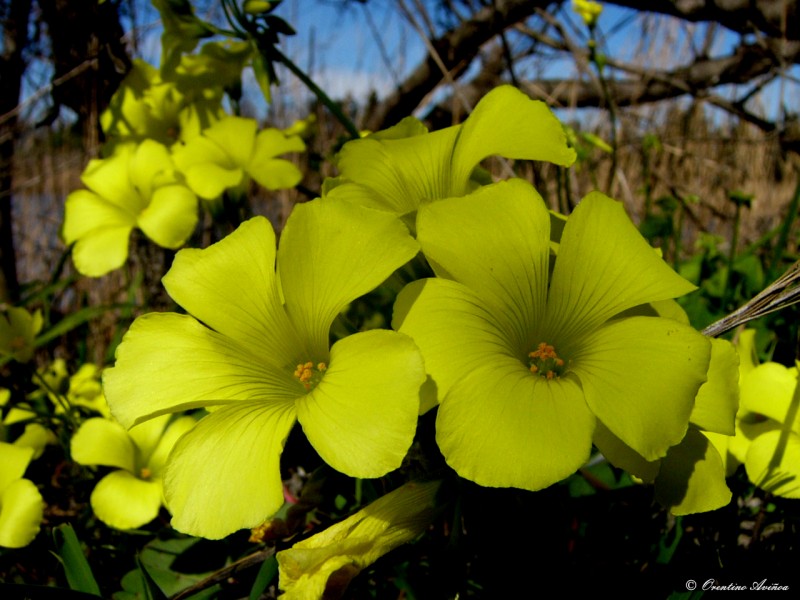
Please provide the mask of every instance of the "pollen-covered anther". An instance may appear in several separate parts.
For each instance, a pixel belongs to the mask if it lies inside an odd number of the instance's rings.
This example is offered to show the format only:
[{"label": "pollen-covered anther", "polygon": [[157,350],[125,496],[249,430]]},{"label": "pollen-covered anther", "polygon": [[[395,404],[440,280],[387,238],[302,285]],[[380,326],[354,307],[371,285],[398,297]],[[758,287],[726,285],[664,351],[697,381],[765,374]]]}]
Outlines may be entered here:
[{"label": "pollen-covered anther", "polygon": [[141,479],[148,479],[152,476],[152,472],[149,468],[145,467],[144,467],[140,469],[139,475]]},{"label": "pollen-covered anther", "polygon": [[557,379],[564,373],[566,363],[557,353],[554,346],[543,342],[538,345],[536,350],[529,353],[529,366],[531,374],[538,374],[548,380]]},{"label": "pollen-covered anther", "polygon": [[317,363],[316,368],[312,361],[298,364],[294,372],[294,377],[298,379],[303,385],[308,390],[319,381],[323,372],[327,369],[326,363],[322,362]]}]

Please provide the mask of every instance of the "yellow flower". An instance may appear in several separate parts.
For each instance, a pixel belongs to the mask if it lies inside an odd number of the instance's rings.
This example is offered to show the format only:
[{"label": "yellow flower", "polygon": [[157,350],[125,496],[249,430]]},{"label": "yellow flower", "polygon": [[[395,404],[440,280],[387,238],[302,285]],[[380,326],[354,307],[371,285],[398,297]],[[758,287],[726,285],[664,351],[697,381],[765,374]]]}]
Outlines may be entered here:
[{"label": "yellow flower", "polygon": [[62,234],[66,244],[75,244],[71,254],[78,272],[91,277],[98,277],[122,266],[128,255],[129,236],[134,228],[142,230],[147,237],[160,246],[175,249],[183,245],[194,231],[197,220],[197,199],[192,191],[181,183],[166,147],[154,140],[146,140],[140,144],[125,143],[117,145],[114,152],[109,158],[90,161],[81,178],[87,188],[71,192],[66,201]]},{"label": "yellow flower", "polygon": [[34,342],[36,336],[42,328],[43,322],[41,312],[37,310],[32,314],[22,307],[9,307],[4,314],[0,313],[0,366],[11,359],[20,362],[28,362],[33,356],[35,347]]},{"label": "yellow flower", "polygon": [[602,12],[603,8],[602,4],[591,0],[573,0],[572,5],[573,10],[580,16],[588,27],[594,27],[599,16]]},{"label": "yellow flower", "polygon": [[441,482],[408,483],[382,497],[350,517],[307,539],[297,543],[289,549],[277,553],[279,568],[279,587],[286,593],[280,597],[284,600],[309,600],[321,598],[335,586],[337,590],[342,590],[360,571],[391,550],[416,538],[427,528],[437,513],[435,499]]},{"label": "yellow flower", "polygon": [[206,406],[210,413],[179,441],[171,455],[164,479],[167,504],[173,515],[173,527],[185,533],[219,539],[241,528],[251,528],[278,512],[284,501],[279,457],[295,421],[325,462],[352,477],[377,478],[399,467],[413,440],[419,405],[419,389],[425,379],[423,361],[410,338],[385,329],[360,332],[331,343],[330,332],[333,321],[348,303],[373,289],[418,252],[418,246],[401,223],[386,213],[317,199],[295,207],[281,235],[278,249],[273,228],[263,216],[250,219],[223,240],[203,250],[187,249],[179,253],[164,280],[168,293],[189,314],[153,313],[137,318],[118,348],[116,365],[104,372],[104,388],[113,414],[127,427],[168,412]]},{"label": "yellow flower", "polygon": [[748,477],[753,484],[770,493],[787,498],[800,498],[800,386],[798,382],[798,366],[789,367],[773,362],[758,364],[753,358],[754,330],[746,330],[740,335],[739,350],[742,360],[740,385],[741,402],[736,421],[736,435],[732,438],[713,436],[712,440],[726,460],[728,475],[732,474],[739,465],[743,464]]},{"label": "yellow flower", "polygon": [[0,442],[0,546],[11,548],[18,548],[26,546],[34,539],[40,528],[43,514],[43,499],[34,483],[22,477],[35,452],[32,448],[19,445]]},{"label": "yellow flower", "polygon": [[86,420],[71,439],[71,453],[74,460],[82,465],[99,465],[119,468],[99,481],[92,493],[90,502],[97,517],[109,526],[119,529],[132,529],[140,527],[156,518],[163,503],[162,473],[169,453],[179,438],[194,426],[195,419],[186,415],[170,423],[170,415],[162,415],[127,431],[117,422],[99,417]]}]

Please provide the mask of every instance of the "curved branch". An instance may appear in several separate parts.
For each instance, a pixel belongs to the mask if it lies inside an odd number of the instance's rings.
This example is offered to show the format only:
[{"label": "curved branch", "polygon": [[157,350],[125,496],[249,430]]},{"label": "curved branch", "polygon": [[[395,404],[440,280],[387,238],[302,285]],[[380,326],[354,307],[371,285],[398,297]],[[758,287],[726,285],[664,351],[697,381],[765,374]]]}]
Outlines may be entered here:
[{"label": "curved branch", "polygon": [[772,38],[800,41],[800,17],[797,0],[652,0],[646,3],[636,0],[605,0],[609,3],[638,10],[669,15],[688,21],[697,22],[717,22],[729,29],[743,34],[758,31]]},{"label": "curved branch", "polygon": [[[553,0],[497,0],[492,6],[483,8],[458,26],[431,42],[446,69],[451,73],[454,78],[461,74],[478,54],[482,45],[507,28],[531,16],[537,8],[544,8],[553,3]],[[377,105],[368,118],[365,127],[374,131],[396,122],[414,111],[424,99],[443,80],[443,75],[433,55],[429,54],[392,94]]]},{"label": "curved branch", "polygon": [[[729,84],[745,84],[758,78],[777,75],[778,64],[800,63],[800,42],[769,45],[783,45],[782,53],[776,57],[776,51],[760,44],[742,44],[730,55],[711,59],[699,58],[687,65],[671,70],[645,69],[608,59],[608,66],[628,74],[626,79],[610,79],[608,83],[610,92],[618,106],[629,106],[676,98],[685,94],[699,97],[755,125],[767,133],[777,131],[785,148],[800,150],[795,132],[780,128],[773,122],[754,115],[744,109],[744,99],[740,102],[726,100],[711,93],[717,86]],[[547,79],[525,82],[523,88],[532,97],[545,100],[552,105],[580,107],[597,107],[603,105],[603,95],[596,81],[565,79]],[[500,69],[484,73],[460,89],[460,96],[475,102],[491,89],[502,82]],[[435,128],[449,124],[448,100],[435,108],[428,116]]]},{"label": "curved branch", "polygon": [[[775,72],[778,64],[773,53],[758,45],[741,45],[730,55],[712,59],[700,58],[688,65],[669,70],[647,69],[629,66],[615,61],[608,61],[608,65],[636,76],[628,79],[613,79],[608,82],[613,96],[620,107],[674,98],[684,94],[699,95],[720,85],[748,83],[758,77]],[[581,107],[600,105],[601,98],[599,89],[590,82],[554,80],[545,80],[532,83],[535,87],[556,102]],[[793,43],[781,57],[788,62],[797,63],[800,59],[800,43]]]},{"label": "curved branch", "polygon": [[[632,103],[637,97],[647,102],[691,92],[693,87],[709,88],[724,81],[699,82],[704,69],[708,67],[710,76],[728,74],[731,83],[747,82],[747,71],[762,74],[788,58],[788,63],[798,63],[797,46],[800,41],[800,16],[798,12],[798,0],[655,0],[644,5],[637,0],[608,0],[612,4],[671,16],[693,22],[706,21],[718,23],[731,30],[742,34],[761,32],[761,50],[751,45],[739,56],[728,57],[729,63],[722,67],[711,60],[707,66],[700,61],[686,73],[671,73],[667,79],[673,82],[684,80],[689,89],[663,82],[664,77],[655,72],[648,82],[618,84],[623,94],[627,93]],[[441,36],[430,41],[435,53],[453,80],[462,74],[477,56],[482,45],[506,29],[524,21],[539,11],[540,16],[555,0],[496,0]],[[393,93],[374,108],[365,125],[367,129],[378,130],[413,112],[443,79],[444,75],[433,54],[429,54],[397,88]],[[556,94],[563,82],[543,82],[539,95]],[[587,90],[585,104],[597,103],[597,95]],[[732,63],[737,60],[743,61],[738,67]]]}]

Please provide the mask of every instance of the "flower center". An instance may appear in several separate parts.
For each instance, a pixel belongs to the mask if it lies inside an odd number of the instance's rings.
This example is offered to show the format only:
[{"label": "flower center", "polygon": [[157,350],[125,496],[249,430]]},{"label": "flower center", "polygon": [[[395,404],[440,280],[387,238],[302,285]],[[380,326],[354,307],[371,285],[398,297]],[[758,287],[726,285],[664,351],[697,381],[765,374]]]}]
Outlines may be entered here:
[{"label": "flower center", "polygon": [[560,358],[552,345],[543,342],[538,345],[536,350],[528,354],[531,373],[539,375],[549,380],[560,377],[566,371],[566,364],[564,360]]},{"label": "flower center", "polygon": [[305,363],[298,364],[294,372],[294,376],[301,382],[306,390],[310,390],[314,386],[318,384],[321,379],[323,374],[327,369],[326,363],[322,362],[315,365],[311,360]]},{"label": "flower center", "polygon": [[151,477],[153,473],[152,472],[148,467],[141,467],[139,475],[140,479],[147,480]]}]

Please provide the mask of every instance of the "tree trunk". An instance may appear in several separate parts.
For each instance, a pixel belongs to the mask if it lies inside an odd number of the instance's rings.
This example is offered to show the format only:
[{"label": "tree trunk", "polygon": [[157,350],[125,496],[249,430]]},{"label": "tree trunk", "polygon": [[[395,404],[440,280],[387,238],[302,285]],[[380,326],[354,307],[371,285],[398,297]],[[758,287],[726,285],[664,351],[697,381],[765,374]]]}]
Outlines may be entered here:
[{"label": "tree trunk", "polygon": [[54,70],[52,94],[56,109],[62,105],[69,107],[78,115],[83,131],[84,148],[90,156],[95,156],[100,146],[99,116],[131,67],[131,61],[123,40],[124,32],[119,20],[118,2],[110,0],[99,2],[95,0],[38,0],[43,20],[47,25],[51,45]]},{"label": "tree trunk", "polygon": [[18,117],[15,110],[19,102],[22,78],[25,68],[23,53],[28,41],[27,33],[31,8],[31,0],[3,0],[0,4],[0,13],[2,17],[2,53],[0,57],[0,141],[0,303],[13,303],[19,299],[19,287],[17,278],[15,249],[13,239],[11,194],[14,147],[18,134]]}]

